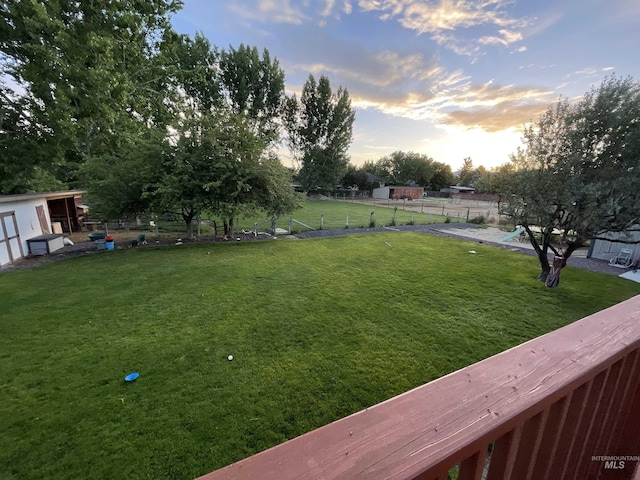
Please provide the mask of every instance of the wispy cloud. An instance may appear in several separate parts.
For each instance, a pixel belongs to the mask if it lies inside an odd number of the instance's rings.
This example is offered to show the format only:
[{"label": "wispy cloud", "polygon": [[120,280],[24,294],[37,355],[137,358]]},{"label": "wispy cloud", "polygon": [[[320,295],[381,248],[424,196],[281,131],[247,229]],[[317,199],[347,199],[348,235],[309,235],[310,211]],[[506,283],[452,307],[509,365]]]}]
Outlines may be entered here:
[{"label": "wispy cloud", "polygon": [[[341,84],[347,86],[354,107],[365,110],[376,110],[392,116],[416,120],[427,120],[436,124],[456,126],[462,128],[477,128],[492,132],[511,129],[518,129],[544,111],[553,102],[553,91],[529,87],[503,86],[490,82],[473,85],[469,77],[459,70],[449,71],[439,61],[436,55],[426,56],[421,53],[401,53],[394,50],[368,51],[364,47],[321,36],[299,42],[303,47],[294,55],[301,60],[293,64],[284,65],[288,72],[310,72],[316,75],[327,74],[335,86]],[[288,86],[289,91],[300,92],[301,86],[294,87]],[[312,63],[304,62],[307,57],[317,59]],[[312,45],[322,45],[317,50]]]},{"label": "wispy cloud", "polygon": [[258,0],[256,6],[255,2],[248,4],[246,2],[229,4],[229,9],[237,15],[247,19],[259,21],[265,23],[279,23],[300,24],[309,18],[304,13],[299,5],[293,7],[291,0]]},{"label": "wispy cloud", "polygon": [[[382,20],[396,19],[403,27],[415,31],[419,34],[429,34],[434,41],[460,55],[475,55],[482,45],[509,45],[522,40],[521,30],[528,24],[527,20],[510,17],[506,8],[511,2],[507,0],[428,0],[424,1],[410,0],[359,0],[359,7],[365,11],[378,11]],[[485,30],[494,29],[490,34],[478,34],[475,30]]]},{"label": "wispy cloud", "polygon": [[506,130],[520,130],[524,124],[536,119],[553,102],[554,92],[531,87],[498,86],[491,83],[473,86],[459,82],[448,88],[444,88],[433,94],[417,91],[390,96],[388,92],[366,93],[361,90],[356,91],[355,104],[361,108],[375,108],[387,114],[419,120],[428,120],[436,124],[454,126],[466,129],[479,129],[489,132],[496,132]]},{"label": "wispy cloud", "polygon": [[525,124],[534,120],[549,107],[555,94],[552,90],[543,90],[532,87],[499,86],[490,82],[485,84],[473,86],[462,92],[457,92],[442,102],[439,109],[442,113],[440,120],[443,124],[460,126],[467,128],[477,128],[490,132],[494,132],[512,129],[519,129]]}]

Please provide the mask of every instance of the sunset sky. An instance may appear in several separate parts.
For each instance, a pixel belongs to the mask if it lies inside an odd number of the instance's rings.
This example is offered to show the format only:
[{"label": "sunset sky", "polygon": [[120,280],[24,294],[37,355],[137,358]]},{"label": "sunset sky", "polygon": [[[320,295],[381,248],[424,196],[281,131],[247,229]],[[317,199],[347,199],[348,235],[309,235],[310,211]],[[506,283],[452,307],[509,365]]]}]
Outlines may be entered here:
[{"label": "sunset sky", "polygon": [[230,1],[184,0],[184,9],[173,17],[174,28],[181,33],[201,32],[215,45],[222,48],[244,44],[266,49],[278,59],[286,74],[286,94],[299,93],[309,73],[328,76],[333,87],[347,87],[355,109],[354,140],[349,152],[353,164],[375,160],[396,150],[421,152],[457,170],[465,157],[471,157],[475,166],[493,167],[508,161],[508,155],[520,145],[522,125],[535,119],[562,95],[569,98],[579,97],[610,74],[640,78],[640,1],[636,0],[336,0],[236,0]]}]

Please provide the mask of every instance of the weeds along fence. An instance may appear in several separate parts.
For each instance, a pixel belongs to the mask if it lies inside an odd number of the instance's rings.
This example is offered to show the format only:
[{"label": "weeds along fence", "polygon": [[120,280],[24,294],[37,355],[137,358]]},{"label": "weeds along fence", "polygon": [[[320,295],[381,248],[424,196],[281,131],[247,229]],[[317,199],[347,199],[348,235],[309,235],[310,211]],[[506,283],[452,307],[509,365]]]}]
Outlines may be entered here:
[{"label": "weeds along fence", "polygon": [[[415,200],[401,199],[397,200],[387,199],[383,200],[356,196],[344,200],[325,197],[321,200],[311,201],[291,215],[278,218],[275,225],[279,233],[296,233],[312,230],[330,230],[354,228],[390,227],[404,225],[422,225],[448,223],[500,223],[505,221],[498,214],[497,204],[490,202],[466,202],[458,199],[430,198]],[[182,236],[186,234],[185,224],[180,216],[162,215],[115,220],[107,224],[109,229],[137,230],[162,235]],[[234,218],[234,234],[261,232],[273,233],[272,221],[264,216]],[[194,220],[192,227],[194,237],[209,237],[223,235],[223,220],[205,214],[201,218]]]}]

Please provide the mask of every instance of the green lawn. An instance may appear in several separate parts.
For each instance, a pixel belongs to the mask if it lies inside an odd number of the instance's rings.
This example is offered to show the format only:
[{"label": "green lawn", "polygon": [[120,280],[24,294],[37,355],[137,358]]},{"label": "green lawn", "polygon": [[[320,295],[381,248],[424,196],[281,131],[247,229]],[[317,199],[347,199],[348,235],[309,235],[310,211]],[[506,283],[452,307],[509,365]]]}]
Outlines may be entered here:
[{"label": "green lawn", "polygon": [[[183,479],[196,477],[412,388],[640,293],[640,284],[566,267],[558,289],[547,289],[532,279],[538,272],[535,258],[477,244],[407,232],[298,241],[284,240],[121,250],[67,260],[37,269],[0,273],[0,479],[122,479],[126,478]],[[122,377],[136,370],[141,376],[129,385]]]},{"label": "green lawn", "polygon": [[[444,223],[446,216],[403,210],[401,206],[396,209],[387,207],[385,202],[376,205],[364,204],[360,201],[312,200],[307,200],[302,208],[298,209],[290,216],[284,216],[278,219],[276,227],[288,230],[290,217],[314,229],[325,229],[364,228],[370,227],[370,219],[379,227],[392,225],[395,220],[395,225]],[[271,221],[262,215],[247,217],[236,218],[236,231],[253,229],[256,222],[260,231],[267,231],[271,226]],[[180,221],[174,222],[159,222],[164,231],[171,231],[184,232],[184,223]],[[291,225],[293,233],[310,230],[295,221]],[[222,229],[221,219],[204,214],[204,219],[218,222],[221,235]],[[211,234],[208,226],[204,226],[202,232],[205,237]],[[407,202],[408,206],[421,207],[419,202]],[[457,222],[457,217],[452,220]],[[373,218],[370,212],[374,212]],[[145,221],[145,226],[149,223]]]}]

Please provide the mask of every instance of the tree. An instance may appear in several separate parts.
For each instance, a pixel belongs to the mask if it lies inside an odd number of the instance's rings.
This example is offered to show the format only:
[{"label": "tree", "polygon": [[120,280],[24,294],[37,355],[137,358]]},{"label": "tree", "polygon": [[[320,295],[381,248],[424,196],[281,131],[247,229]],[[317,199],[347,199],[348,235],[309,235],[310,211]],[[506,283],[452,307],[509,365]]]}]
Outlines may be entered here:
[{"label": "tree", "polygon": [[257,47],[251,47],[241,44],[237,50],[232,47],[227,51],[222,52],[220,58],[220,75],[230,107],[237,113],[244,113],[255,122],[256,131],[259,135],[264,136],[271,142],[278,140],[279,120],[284,99],[284,72],[280,67],[277,59],[272,60],[268,50],[264,49],[261,59]]},{"label": "tree", "polygon": [[161,177],[163,157],[168,147],[164,131],[157,129],[149,129],[144,136],[132,135],[122,135],[117,140],[118,144],[109,152],[103,154],[91,156],[80,166],[78,176],[87,190],[86,201],[91,207],[91,215],[103,221],[142,214],[152,210],[152,193]]},{"label": "tree", "polygon": [[[46,2],[8,0],[0,5],[0,44],[1,74],[9,78],[15,93],[10,99],[26,116],[13,118],[20,123],[10,125],[5,132],[27,132],[29,141],[35,153],[33,162],[23,162],[16,147],[6,150],[13,156],[3,159],[4,164],[11,164],[27,178],[38,169],[49,172],[57,181],[73,186],[77,183],[78,167],[91,156],[107,153],[112,147],[112,139],[130,130],[132,124],[143,128],[151,120],[156,120],[163,103],[163,64],[158,61],[164,40],[171,30],[169,15],[180,7],[180,2],[172,0],[154,0],[139,2],[134,0],[78,2],[65,0]],[[13,190],[30,189],[28,182],[13,186]],[[122,122],[123,118],[137,122]]]},{"label": "tree", "polygon": [[[504,193],[512,195],[510,216],[525,228],[538,257],[541,267],[540,280],[550,287],[558,286],[560,272],[573,252],[590,240],[602,238],[609,232],[621,233],[617,241],[626,242],[625,233],[640,229],[640,109],[640,85],[629,78],[608,77],[601,84],[585,94],[582,100],[573,104],[563,98],[539,118],[537,123],[525,129],[524,136],[525,149],[512,157],[515,171]],[[553,231],[561,232],[561,248],[555,248],[551,243]],[[555,255],[554,263],[550,267],[547,255],[550,249]],[[537,228],[540,232],[538,239],[534,232]]]},{"label": "tree", "polygon": [[448,187],[454,182],[454,176],[449,165],[435,161],[430,157],[426,155],[413,152],[408,152],[396,151],[389,155],[381,158],[376,163],[369,161],[364,164],[367,170],[379,176],[384,182],[392,184],[401,185],[412,183],[422,185],[431,190],[439,190],[442,188]]},{"label": "tree", "polygon": [[439,191],[440,189],[449,187],[453,184],[455,180],[455,176],[452,171],[450,165],[435,161],[432,165],[434,172],[430,184],[430,189],[435,191]]},{"label": "tree", "polygon": [[348,165],[347,171],[343,177],[342,182],[341,181],[343,187],[357,187],[358,190],[372,190],[372,183],[369,179],[369,172],[365,166],[359,167],[352,165]]},{"label": "tree", "polygon": [[186,108],[205,113],[222,107],[224,103],[222,82],[219,77],[217,65],[220,59],[220,54],[202,34],[196,33],[193,39],[187,35],[175,36],[163,45],[167,62],[168,85],[172,89],[171,93],[167,92],[172,101],[173,111],[172,122]]},{"label": "tree", "polygon": [[475,174],[475,170],[472,159],[470,157],[466,157],[463,161],[463,165],[458,175],[458,184],[464,186],[470,186]]},{"label": "tree", "polygon": [[413,152],[408,152],[396,151],[387,156],[381,158],[378,162],[385,173],[385,180],[389,183],[397,185],[414,184],[425,186],[429,185],[434,173],[433,164],[434,160],[426,155]]},{"label": "tree", "polygon": [[170,146],[165,157],[162,175],[152,193],[154,207],[160,211],[177,211],[186,223],[188,238],[192,237],[192,221],[205,210],[218,214],[225,220],[225,235],[231,235],[234,218],[241,214],[248,214],[263,211],[270,217],[278,216],[291,211],[300,205],[291,184],[291,178],[288,171],[277,159],[267,153],[267,140],[255,132],[251,121],[247,116],[231,112],[227,109],[220,109],[209,113],[192,112],[183,120],[176,135],[175,146]]},{"label": "tree", "polygon": [[352,130],[355,117],[347,90],[341,87],[333,94],[328,77],[321,76],[318,83],[311,74],[304,86],[299,103],[295,95],[285,101],[285,123],[287,128],[289,145],[295,159],[301,163],[299,175],[304,189],[308,191],[317,187],[335,188],[346,171],[349,160],[347,150],[352,140]]},{"label": "tree", "polygon": [[50,136],[41,134],[30,120],[28,112],[26,99],[18,96],[10,89],[6,87],[0,78],[0,194],[15,194],[24,193],[29,191],[58,190],[65,188],[65,184],[59,181],[47,170],[41,167],[47,163],[47,150],[53,155],[55,151],[55,145],[50,145]]}]

